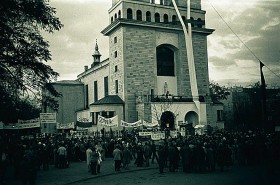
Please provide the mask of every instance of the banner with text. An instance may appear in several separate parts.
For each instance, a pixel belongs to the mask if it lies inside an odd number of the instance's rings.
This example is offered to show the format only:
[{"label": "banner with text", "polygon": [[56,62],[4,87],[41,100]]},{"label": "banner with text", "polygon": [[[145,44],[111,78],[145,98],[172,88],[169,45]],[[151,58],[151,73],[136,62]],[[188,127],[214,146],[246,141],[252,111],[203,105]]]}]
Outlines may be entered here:
[{"label": "banner with text", "polygon": [[106,118],[99,115],[98,116],[98,124],[99,126],[114,127],[118,127],[118,115],[115,116],[111,118]]},{"label": "banner with text", "polygon": [[121,120],[121,126],[124,127],[137,127],[142,126],[142,121],[140,120],[136,122],[132,123],[124,122],[126,121]]}]

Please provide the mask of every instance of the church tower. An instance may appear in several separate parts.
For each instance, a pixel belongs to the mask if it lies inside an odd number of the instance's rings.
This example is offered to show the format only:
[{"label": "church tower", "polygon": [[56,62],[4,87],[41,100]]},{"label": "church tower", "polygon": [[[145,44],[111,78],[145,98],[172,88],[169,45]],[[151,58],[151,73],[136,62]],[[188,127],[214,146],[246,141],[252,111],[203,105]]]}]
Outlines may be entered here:
[{"label": "church tower", "polygon": [[[187,20],[187,0],[175,0],[180,12],[185,23],[190,22],[192,25],[192,35],[195,67],[199,99],[201,103],[200,112],[196,108],[192,98],[187,52],[183,30],[176,13],[172,0],[112,0],[112,6],[109,10],[109,18],[110,24],[101,32],[109,38],[110,78],[110,93],[119,95],[125,101],[124,119],[128,122],[133,122],[141,119],[150,122],[159,121],[163,128],[169,125],[173,128],[180,122],[191,122],[195,124],[206,124],[207,120],[207,108],[209,89],[207,42],[207,35],[211,34],[214,30],[205,27],[205,11],[201,9],[201,0],[191,0],[191,18]],[[166,106],[166,102],[170,103],[169,107],[164,110],[161,108]],[[168,100],[161,99],[166,97],[171,96]],[[163,111],[158,112],[159,108]]]},{"label": "church tower", "polygon": [[92,56],[93,58],[93,62],[91,66],[92,67],[100,63],[101,53],[100,55],[99,48],[97,43],[97,39],[96,41],[95,48],[94,52]]}]

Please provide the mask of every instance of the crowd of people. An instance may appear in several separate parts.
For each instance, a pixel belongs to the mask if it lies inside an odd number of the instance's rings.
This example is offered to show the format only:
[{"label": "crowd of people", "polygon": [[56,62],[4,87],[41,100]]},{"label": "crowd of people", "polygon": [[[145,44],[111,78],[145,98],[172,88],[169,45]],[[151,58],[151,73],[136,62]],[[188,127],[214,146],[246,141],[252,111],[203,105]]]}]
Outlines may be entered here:
[{"label": "crowd of people", "polygon": [[13,137],[3,134],[0,137],[0,152],[1,156],[0,171],[0,182],[2,183],[5,177],[5,173],[7,166],[12,165],[14,170],[14,177],[20,179],[23,184],[29,183],[35,184],[37,170],[50,170],[49,165],[53,165],[57,168],[66,168],[71,167],[71,162],[76,161],[86,161],[88,166],[88,171],[95,175],[101,172],[102,161],[108,158],[113,158],[115,162],[115,171],[119,171],[123,169],[128,170],[130,165],[135,165],[139,167],[144,167],[156,162],[158,163],[160,174],[165,171],[176,172],[181,167],[183,172],[201,173],[210,172],[217,170],[222,170],[233,165],[264,165],[272,169],[276,166],[280,164],[280,135],[277,133],[266,133],[263,131],[231,132],[223,130],[219,130],[209,135],[193,135],[185,137],[179,136],[175,138],[169,138],[159,141],[155,141],[145,138],[145,140],[135,136],[118,138],[110,137],[98,137],[86,136],[76,137],[73,135],[67,138],[65,134],[59,134],[52,136],[48,136],[26,139],[17,137]]}]

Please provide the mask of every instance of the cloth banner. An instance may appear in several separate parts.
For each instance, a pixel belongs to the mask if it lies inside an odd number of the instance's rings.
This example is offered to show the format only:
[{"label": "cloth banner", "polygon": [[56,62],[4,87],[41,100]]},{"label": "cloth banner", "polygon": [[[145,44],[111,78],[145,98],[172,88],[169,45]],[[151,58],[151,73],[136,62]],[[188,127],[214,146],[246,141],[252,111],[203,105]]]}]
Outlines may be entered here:
[{"label": "cloth banner", "polygon": [[153,134],[152,132],[151,139],[154,140],[158,140],[165,139],[165,133],[163,132],[154,132]]},{"label": "cloth banner", "polygon": [[57,129],[74,129],[75,125],[74,126],[74,122],[64,124],[57,122]]},{"label": "cloth banner", "polygon": [[157,123],[151,123],[144,121],[143,122],[143,126],[148,127],[152,127],[159,126],[159,124]]},{"label": "cloth banner", "polygon": [[35,128],[39,128],[40,126],[40,119],[38,118],[34,119],[26,120],[18,120],[18,123],[14,123],[5,125],[3,125],[3,129],[22,129]]},{"label": "cloth banner", "polygon": [[121,120],[121,126],[124,127],[137,127],[142,126],[142,121],[140,120],[136,122],[132,123],[124,122],[126,121]]},{"label": "cloth banner", "polygon": [[99,115],[98,116],[98,125],[101,126],[114,127],[118,127],[118,115],[115,116],[111,118],[106,118]]},{"label": "cloth banner", "polygon": [[152,135],[152,132],[139,132],[139,136],[148,136]]},{"label": "cloth banner", "polygon": [[85,128],[92,127],[93,123],[91,122],[86,122],[76,121],[76,126],[78,127]]}]

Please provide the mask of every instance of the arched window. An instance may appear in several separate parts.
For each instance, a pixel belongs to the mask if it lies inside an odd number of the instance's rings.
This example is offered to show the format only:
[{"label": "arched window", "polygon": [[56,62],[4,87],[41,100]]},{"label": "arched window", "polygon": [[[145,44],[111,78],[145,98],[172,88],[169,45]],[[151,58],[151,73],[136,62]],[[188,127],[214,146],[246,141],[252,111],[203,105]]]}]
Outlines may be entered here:
[{"label": "arched window", "polygon": [[116,12],[114,16],[115,20],[117,19],[117,15]]},{"label": "arched window", "polygon": [[174,65],[174,51],[167,47],[164,46],[160,46],[156,48],[157,64],[157,76],[175,76]]},{"label": "arched window", "polygon": [[173,15],[172,18],[172,22],[175,23],[176,23],[177,19],[176,15]]},{"label": "arched window", "polygon": [[155,13],[155,22],[160,22],[160,14],[159,13]]},{"label": "arched window", "polygon": [[142,21],[142,14],[141,10],[137,10],[136,12],[137,20]]},{"label": "arched window", "polygon": [[166,14],[165,13],[163,19],[164,17],[164,23],[168,23],[168,15]]},{"label": "arched window", "polygon": [[111,18],[111,24],[113,21],[113,15]]},{"label": "arched window", "polygon": [[151,13],[152,12],[148,11],[146,13],[146,21],[151,22]]},{"label": "arched window", "polygon": [[203,24],[201,19],[199,18],[197,19],[198,23],[197,26],[198,28],[202,28],[202,24]]},{"label": "arched window", "polygon": [[118,13],[118,18],[121,18],[121,10],[119,10]]},{"label": "arched window", "polygon": [[133,19],[132,9],[128,8],[130,9],[127,9],[127,19]]},{"label": "arched window", "polygon": [[[189,18],[191,19],[189,20],[194,21],[194,18],[192,17]],[[194,23],[191,23],[191,26],[194,27]]]}]

